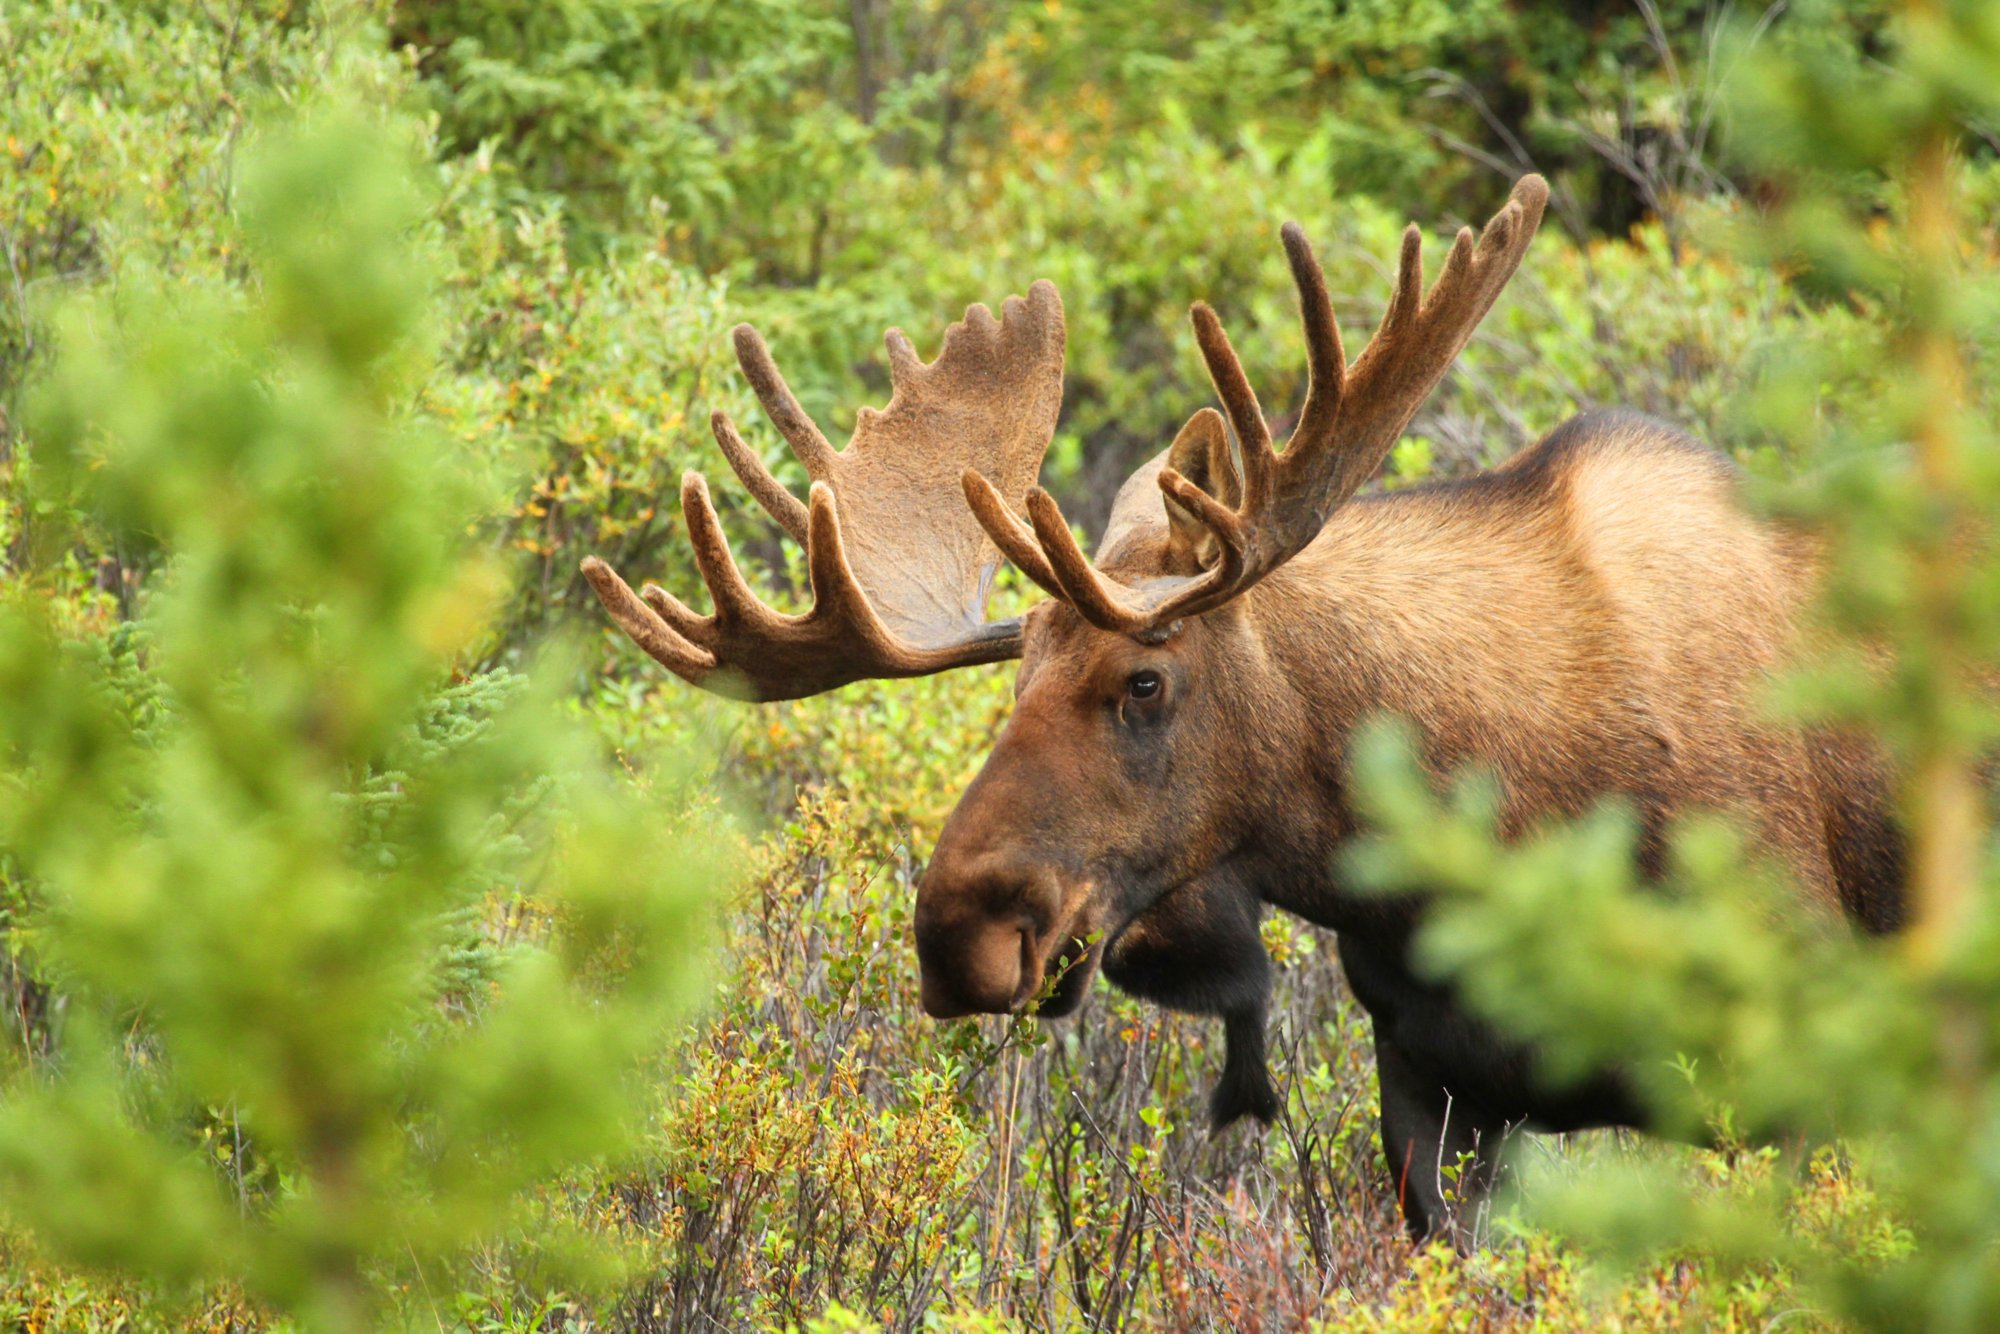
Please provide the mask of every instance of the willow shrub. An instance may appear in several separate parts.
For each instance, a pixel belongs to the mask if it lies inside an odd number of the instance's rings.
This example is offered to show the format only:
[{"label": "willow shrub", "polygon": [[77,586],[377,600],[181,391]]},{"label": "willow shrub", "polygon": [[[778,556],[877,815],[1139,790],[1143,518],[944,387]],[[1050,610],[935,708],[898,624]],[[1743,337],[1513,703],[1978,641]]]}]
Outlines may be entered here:
[{"label": "willow shrub", "polygon": [[[112,294],[69,309],[30,412],[45,564],[61,557],[60,516],[158,543],[167,560],[131,623],[102,638],[65,638],[26,579],[0,608],[0,851],[26,916],[14,939],[62,999],[44,1033],[12,1047],[0,1112],[0,1201],[54,1255],[184,1286],[236,1280],[256,1299],[324,1330],[375,1328],[382,1291],[429,1262],[511,1235],[534,1185],[627,1148],[658,1088],[646,1065],[691,997],[697,931],[723,839],[690,840],[558,720],[550,674],[453,677],[500,592],[492,558],[473,553],[463,535],[488,501],[436,434],[395,409],[425,373],[427,274],[408,240],[423,205],[377,128],[329,114],[265,136],[249,152],[237,187],[238,223],[255,281],[240,290],[125,271]],[[570,1248],[546,1233],[517,1243],[560,1260]]]}]

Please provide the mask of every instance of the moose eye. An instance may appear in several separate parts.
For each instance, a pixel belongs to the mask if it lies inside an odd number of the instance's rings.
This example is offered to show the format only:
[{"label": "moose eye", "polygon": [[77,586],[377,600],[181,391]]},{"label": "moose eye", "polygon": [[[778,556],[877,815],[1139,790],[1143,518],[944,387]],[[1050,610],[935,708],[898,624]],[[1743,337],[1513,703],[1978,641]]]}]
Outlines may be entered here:
[{"label": "moose eye", "polygon": [[1128,695],[1135,700],[1148,700],[1158,696],[1163,680],[1158,672],[1150,670],[1143,670],[1133,674],[1128,681]]}]

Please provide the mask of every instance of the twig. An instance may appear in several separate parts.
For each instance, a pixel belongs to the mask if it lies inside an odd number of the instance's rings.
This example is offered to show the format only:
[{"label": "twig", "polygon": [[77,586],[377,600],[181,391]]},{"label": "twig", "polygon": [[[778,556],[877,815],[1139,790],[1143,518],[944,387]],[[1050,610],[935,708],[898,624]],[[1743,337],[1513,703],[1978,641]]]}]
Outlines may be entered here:
[{"label": "twig", "polygon": [[22,338],[22,360],[24,364],[32,358],[36,345],[29,319],[24,284],[15,246],[11,234],[4,224],[0,224],[0,250],[4,250],[10,277],[14,300]]}]

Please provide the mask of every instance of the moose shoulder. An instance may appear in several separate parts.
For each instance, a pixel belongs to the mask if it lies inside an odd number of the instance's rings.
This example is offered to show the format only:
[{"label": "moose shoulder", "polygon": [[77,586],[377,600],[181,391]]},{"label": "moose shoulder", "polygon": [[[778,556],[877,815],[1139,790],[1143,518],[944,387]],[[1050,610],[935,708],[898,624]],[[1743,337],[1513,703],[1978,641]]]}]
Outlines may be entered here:
[{"label": "moose shoulder", "polygon": [[[1808,542],[1745,513],[1731,465],[1665,426],[1629,414],[1588,414],[1486,475],[1374,497],[1356,496],[1526,254],[1547,190],[1530,176],[1477,240],[1463,232],[1428,294],[1412,227],[1381,329],[1350,366],[1317,263],[1295,226],[1284,237],[1300,299],[1311,384],[1295,432],[1281,452],[1213,312],[1195,307],[1196,337],[1228,419],[1207,408],[1123,487],[1093,563],[1034,478],[1055,420],[1062,350],[1061,306],[1046,283],[992,315],[975,306],[928,366],[892,332],[893,397],[837,454],[795,404],[753,332],[737,332],[750,382],[814,479],[809,505],[784,492],[719,415],[716,436],[748,490],[808,549],[815,607],[787,617],[758,602],[736,570],[698,476],[683,483],[683,512],[715,610],[704,617],[654,586],[637,596],[601,562],[585,570],[614,619],[658,660],[693,683],[768,699],[1018,655],[1017,704],[992,753],[948,821],[920,884],[915,919],[924,1006],[933,1015],[1074,1010],[1099,964],[1115,984],[1165,1005],[1224,1016],[1230,1047],[1215,1118],[1276,1113],[1262,1048],[1271,976],[1257,928],[1267,904],[1335,929],[1351,988],[1372,1019],[1382,1088],[1382,1139],[1408,1223],[1421,1236],[1450,1222],[1437,1165],[1469,1152],[1476,1194],[1508,1129],[1642,1123],[1614,1072],[1556,1091],[1535,1082],[1532,1053],[1498,1035],[1409,965],[1421,900],[1352,896],[1337,879],[1338,849],[1355,830],[1345,782],[1348,740],[1359,722],[1386,711],[1414,723],[1426,766],[1441,776],[1471,763],[1496,775],[1509,837],[1616,796],[1640,813],[1649,872],[1668,822],[1689,810],[1733,811],[1794,874],[1802,912],[1847,912],[1866,930],[1892,929],[1900,912],[1902,854],[1878,757],[1852,740],[1773,726],[1755,710],[1756,686],[1789,652],[1815,567]],[[1019,622],[983,623],[984,590],[1001,552],[1052,595]]]}]

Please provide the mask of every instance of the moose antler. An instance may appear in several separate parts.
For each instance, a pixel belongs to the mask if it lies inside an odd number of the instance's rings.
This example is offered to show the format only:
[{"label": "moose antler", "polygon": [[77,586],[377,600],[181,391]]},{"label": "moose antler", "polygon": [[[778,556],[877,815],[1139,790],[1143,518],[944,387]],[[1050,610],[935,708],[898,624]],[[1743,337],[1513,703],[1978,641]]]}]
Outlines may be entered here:
[{"label": "moose antler", "polygon": [[615,570],[593,556],[581,568],[614,621],[646,652],[688,682],[719,693],[765,701],[803,697],[865,678],[908,677],[1019,656],[1020,621],[984,622],[984,607],[999,555],[962,502],[957,478],[967,470],[990,473],[1016,491],[1034,483],[1060,408],[1064,337],[1062,303],[1053,285],[1044,280],[1003,303],[1000,319],[978,304],[947,330],[937,360],[926,365],[899,329],[886,334],[893,393],[886,409],[861,408],[848,448],[837,452],[798,404],[755,330],[743,324],[733,332],[738,360],[760,403],[812,478],[809,502],[803,504],[775,479],[722,412],[711,415],[712,431],[743,486],[806,551],[814,600],[810,612],[790,616],[764,604],[745,581],[730,552],[704,478],[691,470],[682,478],[682,509],[695,559],[713,600],[714,612],[704,616],[653,584],[636,595]]},{"label": "moose antler", "polygon": [[[1383,322],[1355,365],[1347,366],[1323,274],[1299,225],[1287,222],[1281,233],[1298,293],[1307,347],[1308,388],[1298,425],[1282,453],[1276,452],[1254,392],[1211,307],[1199,302],[1191,312],[1197,343],[1241,448],[1241,478],[1222,478],[1221,499],[1189,481],[1177,465],[1161,468],[1157,482],[1167,498],[1170,520],[1192,519],[1214,537],[1214,562],[1198,575],[1161,577],[1134,586],[1102,573],[1084,556],[1053,498],[1038,486],[1027,492],[1028,525],[1007,506],[993,480],[970,468],[961,477],[967,500],[994,541],[1026,574],[1100,628],[1151,639],[1164,638],[1177,620],[1207,611],[1241,594],[1312,542],[1334,510],[1369,479],[1522,261],[1549,194],[1541,176],[1529,175],[1475,241],[1471,229],[1461,229],[1434,287],[1422,298],[1421,233],[1413,223],[1404,233],[1398,275]],[[1200,456],[1222,424],[1206,409],[1186,426],[1168,462]]]}]

